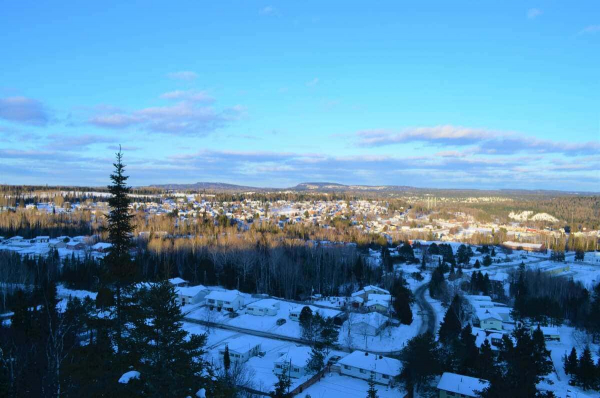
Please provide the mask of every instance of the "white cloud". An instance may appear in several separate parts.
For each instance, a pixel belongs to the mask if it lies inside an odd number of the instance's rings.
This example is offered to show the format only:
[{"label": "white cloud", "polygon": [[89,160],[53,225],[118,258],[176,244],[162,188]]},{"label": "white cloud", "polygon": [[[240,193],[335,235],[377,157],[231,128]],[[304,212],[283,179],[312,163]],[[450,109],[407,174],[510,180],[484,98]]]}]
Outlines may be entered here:
[{"label": "white cloud", "polygon": [[536,8],[532,8],[527,11],[527,18],[530,19],[534,19],[541,15],[542,13],[542,11],[540,9]]},{"label": "white cloud", "polygon": [[259,10],[259,14],[262,15],[268,16],[277,15],[277,10],[272,6],[269,5]]},{"label": "white cloud", "polygon": [[172,79],[179,80],[184,80],[188,81],[197,79],[198,78],[198,74],[192,71],[180,71],[176,72],[173,72],[168,74],[167,76]]},{"label": "white cloud", "polygon": [[316,77],[306,83],[307,86],[312,87],[316,86],[319,82],[319,79]]},{"label": "white cloud", "polygon": [[589,25],[580,31],[579,34],[594,34],[600,32],[600,25]]}]

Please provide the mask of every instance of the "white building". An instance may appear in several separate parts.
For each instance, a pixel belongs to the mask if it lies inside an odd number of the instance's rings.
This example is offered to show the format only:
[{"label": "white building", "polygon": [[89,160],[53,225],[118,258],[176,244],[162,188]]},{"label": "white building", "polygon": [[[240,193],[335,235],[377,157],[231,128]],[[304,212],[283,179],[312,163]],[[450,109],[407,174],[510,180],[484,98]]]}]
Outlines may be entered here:
[{"label": "white building", "polygon": [[484,330],[503,330],[502,325],[502,317],[496,313],[493,309],[479,309],[476,311],[476,315],[479,320],[480,328]]},{"label": "white building", "polygon": [[168,280],[171,285],[177,287],[184,287],[189,285],[189,282],[179,277],[175,277],[177,278],[172,278]]},{"label": "white building", "polygon": [[292,346],[279,357],[274,363],[274,368],[273,372],[278,375],[285,369],[291,378],[299,378],[307,374],[307,363],[311,356],[311,348],[306,346]]},{"label": "white building", "polygon": [[600,252],[596,252],[586,252],[584,255],[584,261],[594,264],[600,265]]},{"label": "white building", "polygon": [[351,313],[346,323],[346,327],[350,327],[352,332],[360,335],[373,336],[379,335],[384,328],[388,325],[389,318],[377,312],[364,313],[366,314],[358,313]]},{"label": "white building", "polygon": [[215,291],[210,292],[205,298],[207,304],[211,310],[214,308],[220,309],[224,309],[231,312],[238,310],[242,306],[244,301],[243,298],[237,290]]},{"label": "white building", "polygon": [[375,382],[383,384],[388,384],[400,373],[402,365],[400,361],[395,359],[376,355],[360,351],[355,351],[338,361],[338,365],[340,365],[340,372],[341,374],[368,380],[373,376]]},{"label": "white building", "polygon": [[367,285],[369,286],[366,286],[362,289],[356,292],[351,295],[353,298],[356,297],[361,297],[364,301],[368,301],[369,297],[369,295],[373,294],[384,295],[388,295],[391,293],[390,292],[382,288],[375,286],[371,285]]},{"label": "white building", "polygon": [[261,349],[261,345],[256,339],[251,336],[246,335],[231,340],[219,349],[219,353],[221,357],[224,357],[225,347],[226,345],[228,348],[231,362],[244,362],[248,361],[252,357],[258,355]]},{"label": "white building", "polygon": [[264,300],[259,300],[251,304],[246,307],[246,313],[249,314],[259,316],[269,315],[270,316],[276,316],[280,307],[279,301],[274,299],[262,299]]},{"label": "white building", "polygon": [[491,384],[486,380],[480,379],[463,375],[445,372],[442,376],[437,386],[440,398],[469,397],[479,397],[478,393],[488,387]]},{"label": "white building", "polygon": [[175,290],[177,297],[178,304],[183,306],[184,305],[200,303],[209,293],[208,289],[202,285],[197,286],[183,287],[176,287]]},{"label": "white building", "polygon": [[301,312],[304,307],[309,307],[311,310],[313,315],[318,312],[324,318],[333,318],[340,314],[341,312],[333,309],[321,308],[313,306],[299,305],[290,309],[289,314],[289,318],[293,321],[299,321]]}]

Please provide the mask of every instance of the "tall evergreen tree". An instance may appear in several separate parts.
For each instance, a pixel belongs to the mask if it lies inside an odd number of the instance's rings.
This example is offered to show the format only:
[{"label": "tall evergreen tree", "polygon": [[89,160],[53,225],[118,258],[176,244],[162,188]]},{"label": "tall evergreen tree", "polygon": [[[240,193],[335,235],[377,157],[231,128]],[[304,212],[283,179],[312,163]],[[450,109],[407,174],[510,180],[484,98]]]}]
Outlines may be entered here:
[{"label": "tall evergreen tree", "polygon": [[185,396],[195,393],[201,386],[205,386],[210,382],[201,375],[207,369],[207,365],[202,358],[206,335],[189,335],[182,327],[183,316],[177,302],[174,288],[166,280],[152,285],[149,289],[144,288],[135,293],[137,304],[142,310],[143,315],[132,319],[133,326],[128,337],[128,345],[130,349],[132,360],[137,360],[135,367],[141,374],[141,380],[144,395],[154,397],[177,396]]},{"label": "tall evergreen tree", "polygon": [[462,325],[461,321],[462,315],[462,304],[460,296],[456,295],[455,296],[445,315],[438,332],[440,340],[443,342],[448,342],[457,339],[462,329]]},{"label": "tall evergreen tree", "polygon": [[127,185],[128,176],[124,175],[125,167],[122,154],[120,150],[116,155],[116,161],[113,165],[115,170],[110,176],[112,184],[107,187],[111,195],[108,202],[111,209],[108,215],[108,240],[112,244],[104,261],[108,266],[110,278],[114,285],[116,296],[116,338],[117,350],[121,353],[124,320],[122,295],[123,289],[128,287],[133,281],[135,273],[135,267],[130,255],[131,241],[131,234],[133,230],[132,221],[133,216],[129,211],[130,200],[128,196],[130,189]]},{"label": "tall evergreen tree", "polygon": [[592,358],[590,349],[587,345],[581,355],[578,362],[579,362],[577,371],[576,376],[576,381],[586,390],[596,388],[598,384],[598,378],[596,372],[596,368]]},{"label": "tall evergreen tree", "polygon": [[579,365],[577,354],[575,347],[573,347],[569,355],[564,357],[564,369],[566,374],[575,376],[577,372]]},{"label": "tall evergreen tree", "polygon": [[410,339],[399,355],[403,365],[398,380],[404,387],[407,392],[409,397],[413,397],[415,390],[419,392],[428,392],[430,383],[436,375],[440,374],[442,369],[439,347],[434,337],[431,333],[425,333]]},{"label": "tall evergreen tree", "polygon": [[367,398],[378,398],[377,390],[375,387],[376,385],[375,380],[373,375],[371,373],[371,375],[368,382],[369,388],[367,392]]}]

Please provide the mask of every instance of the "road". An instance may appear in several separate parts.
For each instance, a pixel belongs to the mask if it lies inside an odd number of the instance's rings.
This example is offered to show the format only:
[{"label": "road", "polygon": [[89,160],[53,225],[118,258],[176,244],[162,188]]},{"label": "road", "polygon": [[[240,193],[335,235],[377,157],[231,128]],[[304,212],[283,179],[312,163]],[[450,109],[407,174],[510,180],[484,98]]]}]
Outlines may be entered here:
[{"label": "road", "polygon": [[425,297],[425,294],[430,284],[427,283],[422,285],[415,290],[415,298],[416,302],[420,309],[419,313],[421,317],[422,321],[420,329],[418,334],[422,334],[428,332],[435,334],[436,320],[436,314],[433,308],[429,302],[428,303]]}]

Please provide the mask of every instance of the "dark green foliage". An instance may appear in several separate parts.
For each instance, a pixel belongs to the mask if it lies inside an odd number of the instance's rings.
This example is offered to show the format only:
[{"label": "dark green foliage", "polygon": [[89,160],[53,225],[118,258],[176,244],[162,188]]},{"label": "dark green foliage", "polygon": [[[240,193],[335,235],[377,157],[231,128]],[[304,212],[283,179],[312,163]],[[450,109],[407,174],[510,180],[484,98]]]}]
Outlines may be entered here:
[{"label": "dark green foliage", "polygon": [[289,394],[289,390],[292,384],[291,379],[289,375],[289,369],[287,365],[285,365],[282,370],[277,376],[278,380],[275,385],[275,389],[272,395],[275,398],[291,398],[291,394]]},{"label": "dark green foliage", "polygon": [[207,366],[202,359],[204,343],[205,345],[206,335],[189,335],[182,328],[183,317],[179,306],[176,302],[174,287],[165,281],[150,285],[149,289],[144,288],[135,293],[136,306],[141,313],[132,319],[133,326],[126,341],[131,363],[135,364],[133,368],[141,373],[141,382],[144,395],[157,397],[193,395],[207,381],[200,375]]},{"label": "dark green foliage", "polygon": [[429,284],[429,289],[431,297],[437,299],[441,299],[446,295],[448,290],[447,283],[444,277],[444,273],[442,267],[443,266],[439,266],[433,271],[432,275],[431,280]]},{"label": "dark green foliage", "polygon": [[311,356],[307,362],[307,366],[310,371],[314,373],[318,373],[324,368],[325,364],[324,359],[325,361],[325,355],[323,346],[320,344],[314,344],[311,351]]},{"label": "dark green foliage", "polygon": [[401,277],[396,279],[395,280],[391,292],[393,299],[392,304],[396,315],[402,324],[410,325],[414,319],[410,305],[415,301],[411,290],[408,288],[404,279]]},{"label": "dark green foliage", "polygon": [[564,357],[564,369],[566,374],[569,375],[575,375],[577,372],[579,365],[577,354],[575,347],[573,347],[569,355]]},{"label": "dark green foliage", "polygon": [[578,384],[582,386],[585,390],[592,389],[597,389],[599,382],[598,377],[597,370],[593,361],[590,349],[586,346],[581,355],[578,362],[578,366],[576,376],[575,378]]},{"label": "dark green foliage", "polygon": [[412,396],[412,392],[415,390],[423,393],[430,392],[430,383],[442,370],[439,346],[433,335],[429,333],[425,333],[417,336],[409,340],[407,344],[400,354],[400,359],[403,365],[398,380],[403,386],[406,391]]},{"label": "dark green foliage", "polygon": [[438,333],[439,335],[440,341],[447,342],[457,339],[462,329],[462,320],[464,316],[464,312],[462,306],[462,299],[456,294],[452,302],[447,311],[442,322]]},{"label": "dark green foliage", "polygon": [[367,392],[367,398],[378,398],[377,389],[375,388],[376,384],[373,375],[371,375],[369,379],[369,384],[368,382],[369,388]]}]

